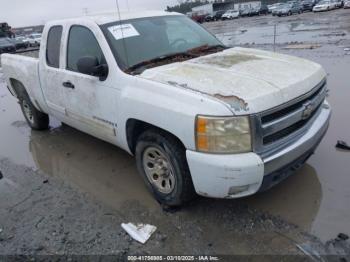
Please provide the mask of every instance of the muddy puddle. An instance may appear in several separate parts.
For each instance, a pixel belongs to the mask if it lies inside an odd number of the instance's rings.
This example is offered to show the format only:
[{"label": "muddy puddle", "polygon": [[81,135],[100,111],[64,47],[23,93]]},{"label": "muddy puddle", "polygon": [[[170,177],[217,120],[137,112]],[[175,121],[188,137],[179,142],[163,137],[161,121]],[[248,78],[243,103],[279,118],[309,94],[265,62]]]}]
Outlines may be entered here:
[{"label": "muddy puddle", "polygon": [[[330,28],[320,28],[317,30],[313,30],[305,24],[292,23],[290,24],[276,24],[276,44],[281,44],[295,42],[320,43],[326,43],[330,44],[336,42],[332,36],[340,36],[344,39],[348,39],[347,32],[348,31],[339,29],[330,30]],[[226,33],[218,34],[217,37],[224,43],[229,46],[251,44],[270,44],[274,43],[274,25],[264,25],[266,26],[246,27],[242,27],[231,33]]]},{"label": "muddy puddle", "polygon": [[137,172],[134,159],[126,153],[114,146],[98,140],[88,135],[82,133],[68,126],[61,126],[45,134],[34,132],[31,133],[29,144],[29,149],[33,158],[36,167],[45,173],[54,176],[62,178],[78,187],[84,191],[92,194],[99,200],[117,209],[127,201],[139,201],[149,208],[156,208],[158,205],[146,189],[141,178]]},{"label": "muddy puddle", "polygon": [[[298,173],[270,191],[237,201],[247,204],[251,207],[268,212],[300,227],[326,241],[334,237],[339,233],[345,233],[350,235],[350,153],[336,150],[335,145],[338,139],[344,140],[350,143],[350,122],[348,106],[350,95],[350,55],[345,55],[342,47],[334,45],[326,45],[318,49],[293,51],[279,50],[285,53],[307,58],[322,64],[325,68],[329,75],[328,85],[330,90],[329,100],[333,108],[333,116],[329,132],[314,155]],[[134,159],[126,153],[115,147],[69,127],[63,126],[57,121],[51,121],[52,130],[47,132],[32,132],[26,125],[17,103],[0,79],[0,158],[7,158],[15,163],[38,169],[48,175],[61,178],[112,207],[118,209],[129,200],[139,202],[151,210],[160,208],[157,203],[148,192],[136,170]],[[305,33],[306,25],[295,25],[294,29]],[[205,200],[215,204],[221,200]],[[203,219],[193,214],[194,219]],[[285,25],[286,30],[291,25]]]},{"label": "muddy puddle", "polygon": [[[271,18],[270,16],[258,18],[253,24],[247,23],[243,23],[240,19],[230,22],[207,23],[205,26],[212,32],[224,43],[229,46],[240,45],[255,44],[260,45],[273,44],[275,39],[276,44],[282,44],[294,42],[321,43],[326,43],[330,44],[335,43],[342,39],[350,39],[350,28],[347,26],[350,22],[349,12],[345,10],[341,10],[340,14],[335,12],[332,17],[322,18],[322,14],[303,14],[303,20],[296,17]],[[317,16],[316,20],[311,16]],[[275,25],[276,27],[276,39],[275,36]]]}]

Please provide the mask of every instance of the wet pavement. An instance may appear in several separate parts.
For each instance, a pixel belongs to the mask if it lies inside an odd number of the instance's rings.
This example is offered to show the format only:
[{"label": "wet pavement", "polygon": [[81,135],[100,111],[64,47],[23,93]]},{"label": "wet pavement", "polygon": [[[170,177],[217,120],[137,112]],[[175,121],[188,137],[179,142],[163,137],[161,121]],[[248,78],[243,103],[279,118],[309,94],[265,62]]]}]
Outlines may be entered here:
[{"label": "wet pavement", "polygon": [[[205,24],[211,32],[217,32],[219,38],[229,45],[245,45],[249,47],[273,50],[273,40],[274,24],[277,24],[277,30],[276,45],[277,51],[311,60],[321,64],[328,74],[328,85],[330,92],[329,100],[333,109],[333,115],[329,131],[315,154],[301,171],[277,187],[265,193],[251,197],[243,201],[254,207],[282,217],[288,221],[297,225],[326,241],[339,232],[350,234],[350,162],[350,153],[338,150],[334,148],[338,140],[350,141],[350,125],[347,106],[350,95],[350,52],[343,50],[350,46],[350,10],[338,10],[333,12],[315,14],[311,13],[305,13],[299,16],[285,17],[281,18],[261,17],[254,19],[252,24],[242,23],[243,19],[231,22],[235,26],[231,36],[220,32],[227,30],[230,25],[218,23]],[[316,44],[321,47],[310,50],[285,50],[286,45],[291,44]]]},{"label": "wet pavement", "polygon": [[[295,244],[307,243],[321,253],[332,254],[340,251],[329,247],[330,241],[340,233],[350,234],[350,153],[335,149],[336,140],[350,141],[350,125],[347,107],[350,96],[350,55],[343,49],[350,46],[350,10],[339,10],[327,13],[311,14],[283,18],[261,17],[214,23],[204,25],[227,44],[272,50],[270,28],[278,21],[277,51],[306,58],[322,64],[329,75],[328,84],[330,91],[329,100],[333,108],[333,117],[329,131],[316,152],[301,171],[270,191],[240,200],[217,200],[200,198],[188,207],[173,214],[164,212],[148,192],[137,172],[134,159],[122,150],[51,119],[51,130],[46,132],[31,131],[26,124],[17,103],[0,79],[0,169],[4,176],[0,181],[0,236],[0,254],[27,254],[33,253],[49,254],[72,253],[76,254],[129,253],[171,253],[260,254],[302,254]],[[158,226],[157,234],[144,246],[134,243],[120,228],[120,222],[144,222]],[[321,44],[321,47],[311,50],[285,50],[284,46],[295,42]],[[350,253],[348,246],[339,253]]]}]

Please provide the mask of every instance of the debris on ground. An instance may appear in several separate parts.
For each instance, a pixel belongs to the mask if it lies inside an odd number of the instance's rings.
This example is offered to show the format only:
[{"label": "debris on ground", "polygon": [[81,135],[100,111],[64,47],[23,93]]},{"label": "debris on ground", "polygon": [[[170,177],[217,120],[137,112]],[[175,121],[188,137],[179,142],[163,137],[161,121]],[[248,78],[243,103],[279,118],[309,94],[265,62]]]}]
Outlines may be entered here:
[{"label": "debris on ground", "polygon": [[345,241],[349,239],[349,236],[343,233],[339,233],[341,234],[338,234],[338,239]]},{"label": "debris on ground", "polygon": [[[349,241],[347,241],[349,238],[349,236],[343,233],[339,233],[341,234],[338,234],[337,238],[333,239],[330,240],[325,243],[326,253],[329,254],[333,254],[339,256],[348,256],[350,248],[350,244]],[[340,260],[343,261],[345,260]]]},{"label": "debris on ground", "polygon": [[43,184],[48,184],[49,182],[49,180],[45,180],[44,179]]},{"label": "debris on ground", "polygon": [[316,261],[323,261],[323,260],[320,254],[315,250],[308,244],[296,244],[296,245],[298,248],[300,250],[306,255],[310,257],[311,260]]},{"label": "debris on ground", "polygon": [[151,236],[157,229],[157,227],[151,225],[145,224],[141,224],[135,225],[132,223],[127,223],[129,224],[122,223],[121,225],[124,230],[134,239],[139,242],[143,244],[145,244],[147,241]]},{"label": "debris on ground", "polygon": [[344,51],[350,51],[350,48],[344,48]]},{"label": "debris on ground", "polygon": [[3,175],[1,171],[0,172],[0,179],[4,178],[3,177]]},{"label": "debris on ground", "polygon": [[173,214],[176,213],[181,210],[181,207],[176,207],[170,206],[163,204],[161,204],[162,210],[167,213]]},{"label": "debris on ground", "polygon": [[3,231],[2,227],[1,229],[0,227],[0,233],[4,232]]},{"label": "debris on ground", "polygon": [[314,44],[291,44],[293,45],[288,45],[283,48],[286,49],[314,49],[322,47],[320,46],[322,45]]},{"label": "debris on ground", "polygon": [[346,36],[346,33],[344,32],[333,32],[329,33],[323,34],[321,36],[331,37],[336,36]]},{"label": "debris on ground", "polygon": [[339,140],[337,143],[336,148],[344,150],[350,150],[350,146],[344,141]]}]

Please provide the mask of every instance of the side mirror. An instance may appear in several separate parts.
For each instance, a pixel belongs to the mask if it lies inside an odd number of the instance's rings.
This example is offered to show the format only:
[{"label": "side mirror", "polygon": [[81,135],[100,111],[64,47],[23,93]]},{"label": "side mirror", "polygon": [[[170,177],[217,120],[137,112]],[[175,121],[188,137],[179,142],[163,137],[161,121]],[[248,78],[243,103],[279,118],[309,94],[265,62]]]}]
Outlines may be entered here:
[{"label": "side mirror", "polygon": [[99,64],[98,58],[93,56],[86,56],[81,58],[80,58],[77,63],[77,68],[80,73],[94,76],[99,77],[100,81],[105,81],[108,75],[108,65],[106,64]]}]

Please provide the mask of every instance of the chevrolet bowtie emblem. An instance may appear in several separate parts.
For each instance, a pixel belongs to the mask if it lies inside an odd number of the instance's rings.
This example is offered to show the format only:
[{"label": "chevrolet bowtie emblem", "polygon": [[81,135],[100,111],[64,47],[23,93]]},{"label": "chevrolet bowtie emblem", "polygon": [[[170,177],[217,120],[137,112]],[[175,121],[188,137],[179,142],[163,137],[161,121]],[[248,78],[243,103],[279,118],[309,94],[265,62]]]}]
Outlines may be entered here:
[{"label": "chevrolet bowtie emblem", "polygon": [[303,105],[304,109],[302,113],[302,119],[305,120],[309,118],[310,118],[310,117],[314,111],[315,107],[314,109],[314,104],[310,101],[308,102]]}]

